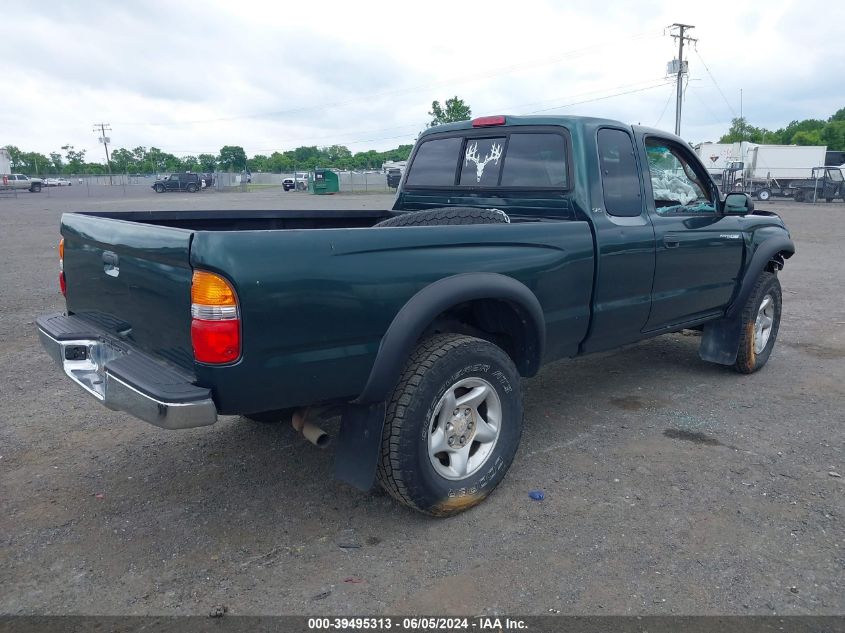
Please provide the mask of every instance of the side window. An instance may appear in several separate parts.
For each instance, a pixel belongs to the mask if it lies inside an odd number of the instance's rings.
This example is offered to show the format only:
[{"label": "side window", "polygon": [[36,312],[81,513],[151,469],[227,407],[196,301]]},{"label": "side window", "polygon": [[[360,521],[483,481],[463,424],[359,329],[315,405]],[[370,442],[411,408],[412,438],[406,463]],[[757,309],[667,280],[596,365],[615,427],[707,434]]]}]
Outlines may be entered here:
[{"label": "side window", "polygon": [[544,187],[567,188],[567,168],[565,154],[565,140],[560,134],[539,133],[513,133],[507,146],[507,154],[501,179],[501,187]]},{"label": "side window", "polygon": [[505,145],[505,137],[495,138],[467,138],[465,147],[460,176],[460,184],[466,186],[480,186],[493,187],[497,186]]},{"label": "side window", "polygon": [[436,186],[454,186],[458,156],[463,139],[459,137],[447,138],[428,141],[421,144],[412,162],[407,181],[407,185]]},{"label": "side window", "polygon": [[597,142],[605,207],[608,214],[616,216],[632,217],[639,216],[642,212],[642,202],[639,177],[632,140],[628,134],[620,130],[610,129],[600,129],[597,136]]},{"label": "side window", "polygon": [[678,215],[711,214],[716,212],[715,204],[708,193],[703,177],[695,171],[691,163],[685,159],[681,151],[670,143],[657,139],[646,139],[646,147],[656,211],[659,215]]}]

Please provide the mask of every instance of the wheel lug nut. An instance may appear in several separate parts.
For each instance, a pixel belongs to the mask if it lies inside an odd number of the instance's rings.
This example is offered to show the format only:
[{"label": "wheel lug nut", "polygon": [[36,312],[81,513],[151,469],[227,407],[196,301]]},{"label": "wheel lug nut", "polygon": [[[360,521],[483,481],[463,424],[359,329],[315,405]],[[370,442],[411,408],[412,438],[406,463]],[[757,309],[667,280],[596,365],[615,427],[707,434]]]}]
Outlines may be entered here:
[{"label": "wheel lug nut", "polygon": [[451,436],[448,438],[448,442],[449,446],[453,446],[454,444],[454,439],[456,439],[452,436]]},{"label": "wheel lug nut", "polygon": [[460,442],[462,445],[465,444],[466,438],[465,436],[461,436],[460,441]]}]

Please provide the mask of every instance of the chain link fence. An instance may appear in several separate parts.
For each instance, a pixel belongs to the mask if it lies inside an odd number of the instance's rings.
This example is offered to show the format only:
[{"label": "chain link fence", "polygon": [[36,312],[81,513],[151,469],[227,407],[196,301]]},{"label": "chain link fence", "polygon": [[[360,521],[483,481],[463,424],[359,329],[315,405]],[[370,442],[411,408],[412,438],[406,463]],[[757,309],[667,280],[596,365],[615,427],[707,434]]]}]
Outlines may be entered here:
[{"label": "chain link fence", "polygon": [[[119,195],[130,197],[145,197],[154,193],[153,187],[157,180],[168,178],[170,173],[152,174],[136,174],[92,175],[44,174],[36,176],[42,180],[42,189],[40,193],[49,197],[55,196],[70,197],[112,197]],[[275,187],[283,194],[282,182],[286,178],[295,178],[295,172],[301,182],[304,174],[309,172],[298,171],[278,174],[262,173],[214,172],[209,182],[202,192],[209,193],[266,191]],[[379,171],[363,171],[359,172],[335,170],[338,175],[340,193],[384,193],[396,191],[388,186],[387,175]],[[3,192],[11,196],[30,193],[26,190],[15,191],[7,190]]]}]

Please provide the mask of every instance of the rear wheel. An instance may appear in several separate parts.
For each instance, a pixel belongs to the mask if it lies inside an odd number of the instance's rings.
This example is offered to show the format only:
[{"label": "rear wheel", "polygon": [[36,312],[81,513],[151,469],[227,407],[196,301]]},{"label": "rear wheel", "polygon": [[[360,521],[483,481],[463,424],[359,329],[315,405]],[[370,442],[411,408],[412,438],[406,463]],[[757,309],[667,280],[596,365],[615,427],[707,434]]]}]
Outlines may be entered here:
[{"label": "rear wheel", "polygon": [[195,193],[198,189],[197,185],[193,183],[189,183],[186,188],[187,192],[191,193]]},{"label": "rear wheel", "polygon": [[378,474],[379,481],[388,493],[405,505],[426,514],[443,517],[456,514],[480,503],[503,479],[515,455],[521,435],[523,416],[520,377],[510,357],[502,350],[488,341],[464,335],[439,334],[420,342],[406,364],[388,404]]},{"label": "rear wheel", "polygon": [[741,335],[737,357],[734,367],[739,373],[754,373],[766,364],[775,344],[779,328],[782,306],[782,290],[777,276],[771,272],[763,272],[751,293],[741,315]]}]

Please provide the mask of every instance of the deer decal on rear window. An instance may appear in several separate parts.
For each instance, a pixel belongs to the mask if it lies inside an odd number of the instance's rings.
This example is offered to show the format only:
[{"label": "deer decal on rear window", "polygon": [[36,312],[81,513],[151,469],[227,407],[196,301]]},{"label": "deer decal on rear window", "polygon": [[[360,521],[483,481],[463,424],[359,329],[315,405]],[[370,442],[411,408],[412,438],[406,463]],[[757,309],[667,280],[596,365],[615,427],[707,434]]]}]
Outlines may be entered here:
[{"label": "deer decal on rear window", "polygon": [[492,145],[489,153],[483,159],[479,159],[478,154],[478,143],[474,142],[467,146],[465,157],[465,166],[471,162],[476,165],[476,174],[477,182],[480,182],[486,163],[494,162],[497,166],[502,153],[502,148],[500,144],[496,143]]}]

